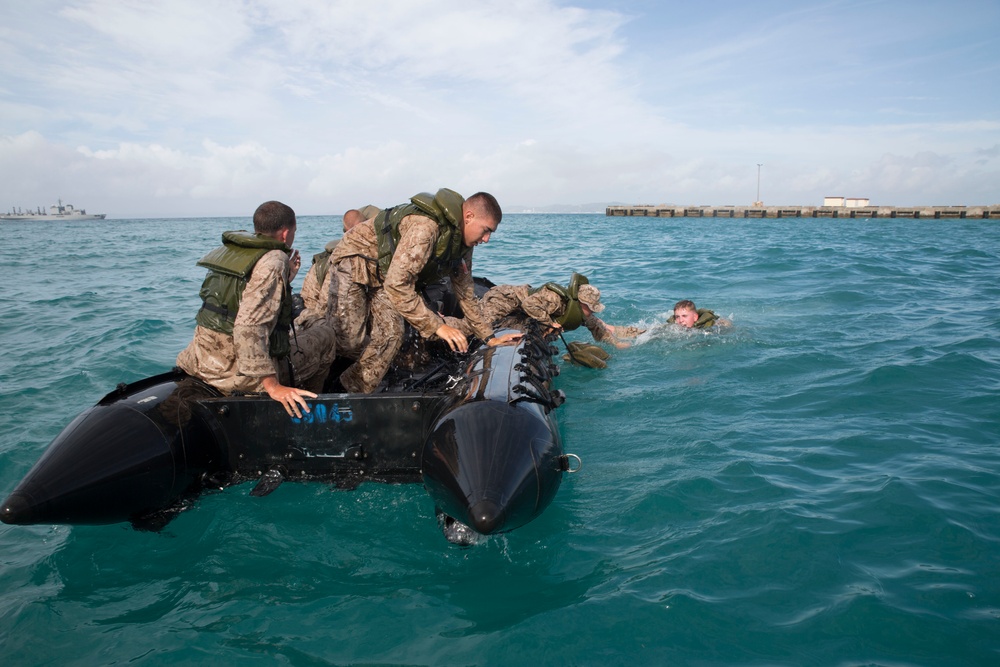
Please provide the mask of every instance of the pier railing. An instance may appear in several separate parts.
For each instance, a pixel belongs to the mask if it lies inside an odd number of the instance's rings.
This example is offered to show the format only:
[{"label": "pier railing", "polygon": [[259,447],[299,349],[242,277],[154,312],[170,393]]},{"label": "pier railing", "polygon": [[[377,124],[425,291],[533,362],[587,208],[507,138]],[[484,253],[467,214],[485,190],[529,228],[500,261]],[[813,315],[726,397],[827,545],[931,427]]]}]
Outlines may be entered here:
[{"label": "pier railing", "polygon": [[606,208],[606,216],[661,217],[778,218],[860,218],[865,219],[886,218],[933,219],[964,218],[987,219],[1000,219],[1000,205],[982,206],[931,206],[909,207],[881,206],[852,207],[836,206],[767,206],[763,207],[743,206],[687,206],[665,205],[629,205],[625,206],[610,206]]}]

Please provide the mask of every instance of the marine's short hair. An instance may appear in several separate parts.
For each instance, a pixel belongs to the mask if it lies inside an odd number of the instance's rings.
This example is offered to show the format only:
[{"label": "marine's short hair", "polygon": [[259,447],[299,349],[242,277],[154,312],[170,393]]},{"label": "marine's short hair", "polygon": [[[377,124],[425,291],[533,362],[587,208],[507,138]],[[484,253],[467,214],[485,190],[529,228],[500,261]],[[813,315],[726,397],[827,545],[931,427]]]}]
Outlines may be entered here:
[{"label": "marine's short hair", "polygon": [[693,301],[689,300],[682,300],[677,302],[674,306],[674,311],[679,310],[677,309],[689,310],[697,312],[696,306]]},{"label": "marine's short hair", "polygon": [[253,218],[254,229],[256,233],[271,236],[276,234],[282,229],[296,227],[296,219],[294,211],[288,206],[280,202],[271,200],[262,204],[256,209]]},{"label": "marine's short hair", "polygon": [[502,211],[498,202],[494,196],[485,192],[477,192],[468,198],[466,201],[474,206],[478,206],[484,214],[491,218],[498,224],[502,221]]},{"label": "marine's short hair", "polygon": [[348,209],[343,215],[343,231],[346,232],[365,220],[363,213],[357,209]]}]

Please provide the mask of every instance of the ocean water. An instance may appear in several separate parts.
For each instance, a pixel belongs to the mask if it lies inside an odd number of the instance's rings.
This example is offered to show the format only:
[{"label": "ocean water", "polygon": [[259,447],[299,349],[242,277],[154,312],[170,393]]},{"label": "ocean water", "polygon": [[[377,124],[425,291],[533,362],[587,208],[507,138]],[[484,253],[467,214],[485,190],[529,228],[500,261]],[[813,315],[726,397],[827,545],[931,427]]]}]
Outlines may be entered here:
[{"label": "ocean water", "polygon": [[[157,534],[127,526],[0,526],[0,645],[5,665],[666,665],[997,665],[1000,654],[1000,223],[987,220],[755,220],[607,218],[601,215],[509,215],[492,241],[476,250],[475,273],[505,283],[564,281],[576,269],[602,290],[606,321],[649,328],[629,350],[615,350],[606,370],[565,366],[557,381],[569,398],[558,411],[565,448],[583,459],[582,471],[566,477],[552,505],[534,523],[471,548],[453,547],[438,532],[430,499],[419,485],[365,485],[348,493],[317,483],[288,483],[266,498],[249,497],[250,483],[205,496]],[[115,386],[168,369],[191,335],[203,271],[194,265],[226,229],[247,227],[249,219],[147,219],[4,226],[8,240],[0,249],[0,340],[0,493],[9,493],[63,426]],[[682,297],[734,321],[726,333],[679,331],[662,323]],[[339,217],[302,217],[296,243],[306,259],[338,232]]]}]

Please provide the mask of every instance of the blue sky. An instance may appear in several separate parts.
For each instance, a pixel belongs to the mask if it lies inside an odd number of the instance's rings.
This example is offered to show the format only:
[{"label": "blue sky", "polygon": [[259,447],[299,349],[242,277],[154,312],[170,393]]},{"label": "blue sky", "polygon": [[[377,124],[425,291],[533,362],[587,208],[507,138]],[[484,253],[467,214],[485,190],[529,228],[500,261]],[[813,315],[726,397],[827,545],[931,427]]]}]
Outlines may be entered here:
[{"label": "blue sky", "polygon": [[115,217],[247,215],[265,199],[280,199],[302,214],[337,214],[363,204],[391,205],[425,189],[490,190],[506,208],[615,202],[749,205],[756,197],[758,169],[763,203],[820,205],[824,196],[869,197],[874,205],[998,204],[1000,192],[1000,2],[896,0],[765,1],[459,0],[34,0],[0,5],[0,211],[53,204],[57,198]]}]

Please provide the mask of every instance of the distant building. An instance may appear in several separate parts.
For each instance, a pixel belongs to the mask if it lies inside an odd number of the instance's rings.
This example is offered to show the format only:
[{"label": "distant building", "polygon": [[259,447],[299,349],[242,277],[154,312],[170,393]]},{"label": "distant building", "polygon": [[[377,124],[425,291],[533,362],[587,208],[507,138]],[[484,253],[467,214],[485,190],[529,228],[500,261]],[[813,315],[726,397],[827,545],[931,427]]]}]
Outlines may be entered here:
[{"label": "distant building", "polygon": [[870,201],[869,198],[848,198],[837,196],[831,197],[824,197],[823,206],[832,207],[860,208],[869,206]]}]

